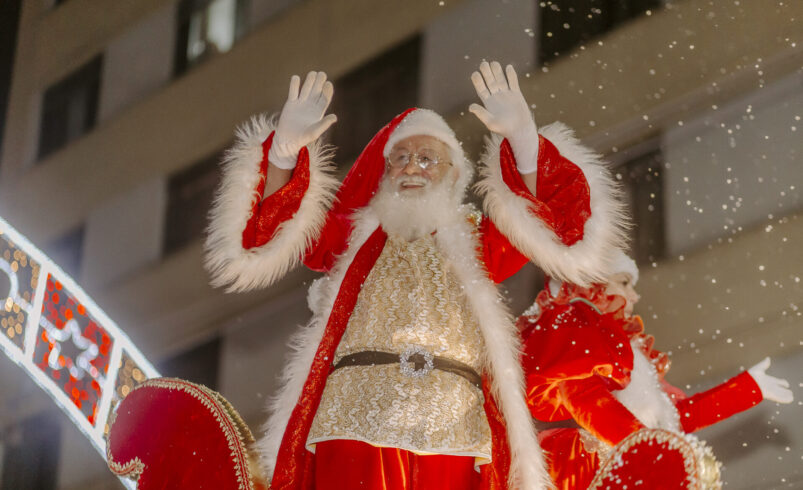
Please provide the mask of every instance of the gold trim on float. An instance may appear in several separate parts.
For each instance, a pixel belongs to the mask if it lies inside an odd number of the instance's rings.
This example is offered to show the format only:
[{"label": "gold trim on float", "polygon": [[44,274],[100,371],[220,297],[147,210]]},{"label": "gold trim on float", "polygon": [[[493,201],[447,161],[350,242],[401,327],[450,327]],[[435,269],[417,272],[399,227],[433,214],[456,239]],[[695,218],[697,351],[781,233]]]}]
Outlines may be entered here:
[{"label": "gold trim on float", "polygon": [[642,429],[630,435],[615,446],[606,455],[587,490],[594,490],[603,489],[603,481],[623,465],[622,456],[635,446],[642,443],[665,445],[668,449],[678,451],[682,456],[689,490],[721,490],[720,471],[721,464],[716,460],[710,447],[694,436],[689,434],[679,434],[661,429]]},{"label": "gold trim on float", "polygon": [[[182,391],[197,399],[211,412],[225,436],[230,450],[230,457],[234,465],[238,483],[238,490],[259,490],[264,488],[260,481],[258,469],[253,458],[248,453],[247,446],[254,443],[253,435],[232,405],[220,394],[204,386],[174,378],[156,378],[147,380],[135,388],[132,392],[147,387],[151,387]],[[110,448],[111,436],[107,441],[106,451],[108,466],[116,474],[137,481],[145,469],[144,463],[137,456],[123,464],[113,460]],[[116,411],[110,425],[114,424],[116,417]]]}]

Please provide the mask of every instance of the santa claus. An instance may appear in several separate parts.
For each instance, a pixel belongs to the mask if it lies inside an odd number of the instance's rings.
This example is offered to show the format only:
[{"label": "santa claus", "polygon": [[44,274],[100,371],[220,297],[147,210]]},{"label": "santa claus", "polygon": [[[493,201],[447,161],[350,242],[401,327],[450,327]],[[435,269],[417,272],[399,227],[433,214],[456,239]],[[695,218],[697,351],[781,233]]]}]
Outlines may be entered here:
[{"label": "santa claus", "polygon": [[[653,348],[654,338],[645,334],[641,318],[631,315],[639,297],[634,287],[638,279],[638,270],[634,261],[619,251],[607,281],[584,287],[548,278],[546,288],[540,292],[533,307],[517,320],[524,339],[523,360],[526,378],[527,402],[540,430],[539,439],[544,450],[550,453],[549,470],[559,489],[587,489],[611,448],[640,429],[661,429],[680,434],[689,434],[750,408],[765,399],[790,404],[792,397],[788,381],[765,374],[771,362],[768,358],[746,371],[709,390],[689,397],[663,379],[670,365],[668,355]],[[699,488],[719,488],[719,467],[709,450],[689,435],[687,439],[697,449],[696,460],[690,467],[697,467]],[[658,482],[646,486],[658,489]]]},{"label": "santa claus", "polygon": [[223,179],[211,213],[207,263],[215,284],[236,292],[268,286],[298,263],[325,274],[311,286],[308,301],[314,316],[294,340],[280,391],[269,407],[270,415],[258,447],[273,489],[344,489],[367,488],[410,489],[535,489],[549,487],[549,478],[525,400],[518,331],[496,286],[531,260],[556,277],[580,284],[603,278],[622,239],[622,215],[614,184],[596,156],[578,144],[566,127],[552,124],[538,133],[512,67],[484,62],[471,78],[483,105],[474,104],[469,108],[494,134],[488,141],[478,188],[485,200],[486,217],[462,202],[474,172],[452,130],[436,112],[411,108],[393,119],[369,142],[340,185],[331,175],[331,153],[318,139],[337,117],[325,114],[334,90],[323,72],[310,72],[303,84],[295,75],[278,121],[260,115],[239,131],[237,142],[224,163]]}]

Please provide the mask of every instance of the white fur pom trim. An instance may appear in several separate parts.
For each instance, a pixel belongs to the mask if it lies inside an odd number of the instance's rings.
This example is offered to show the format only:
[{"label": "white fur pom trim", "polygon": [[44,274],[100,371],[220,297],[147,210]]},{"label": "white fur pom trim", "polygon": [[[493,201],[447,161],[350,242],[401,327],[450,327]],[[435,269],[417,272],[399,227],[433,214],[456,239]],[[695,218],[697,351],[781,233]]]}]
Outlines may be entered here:
[{"label": "white fur pom trim", "polygon": [[518,330],[506,308],[498,290],[479,263],[476,254],[478,246],[467,220],[439,230],[436,239],[440,250],[449,260],[452,270],[462,284],[472,311],[479,324],[485,346],[484,356],[486,371],[490,374],[492,383],[491,390],[505,421],[511,458],[508,489],[534,490],[552,488],[544,457],[537,439],[531,415],[525,401],[525,383],[520,357],[521,350]]},{"label": "white fur pom trim", "polygon": [[483,158],[482,179],[477,185],[478,192],[484,196],[484,206],[489,216],[515,247],[552,277],[585,286],[592,282],[604,282],[609,274],[616,251],[622,248],[626,242],[625,228],[628,221],[619,187],[598,155],[579,143],[571,131],[562,123],[555,123],[541,128],[540,133],[555,145],[560,153],[580,168],[589,184],[591,215],[585,224],[583,239],[568,247],[544,223],[530,212],[528,200],[514,194],[502,180],[499,153],[502,138],[496,134],[489,139]]},{"label": "white fur pom trim", "polygon": [[270,242],[262,246],[247,250],[242,247],[242,234],[251,215],[253,200],[263,198],[254,194],[260,178],[259,170],[263,155],[262,143],[275,128],[275,121],[259,114],[237,130],[237,143],[224,155],[222,179],[210,211],[210,223],[205,244],[206,252],[205,264],[211,275],[213,287],[228,286],[227,291],[244,291],[267,286],[280,278],[291,268],[298,264],[307,247],[318,237],[338,183],[332,175],[331,152],[318,141],[308,146],[310,157],[310,181],[309,186],[294,217],[281,225]]}]

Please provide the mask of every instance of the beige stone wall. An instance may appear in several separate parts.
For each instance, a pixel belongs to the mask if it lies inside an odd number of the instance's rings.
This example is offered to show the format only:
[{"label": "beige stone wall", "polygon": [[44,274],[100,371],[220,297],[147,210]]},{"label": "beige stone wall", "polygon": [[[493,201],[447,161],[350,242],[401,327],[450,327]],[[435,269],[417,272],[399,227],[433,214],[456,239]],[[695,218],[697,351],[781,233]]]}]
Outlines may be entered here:
[{"label": "beige stone wall", "polygon": [[[443,8],[432,2],[387,2],[381,9],[366,0],[310,1],[294,8],[250,34],[229,53],[207,63],[92,132],[18,178],[0,182],[0,206],[13,209],[6,213],[35,240],[50,240],[79,223],[100,202],[154,175],[179,170],[230,142],[233,127],[255,112],[280,108],[288,75],[318,67],[335,78],[416,32],[460,2],[450,1]],[[637,141],[697,111],[701,100],[711,103],[757,87],[759,78],[767,82],[795,71],[803,62],[803,43],[794,19],[803,16],[802,5],[796,2],[766,10],[760,2],[744,2],[734,12],[724,5],[687,1],[624,26],[570,58],[558,61],[547,73],[533,73],[524,85],[527,97],[535,104],[539,121],[563,120],[605,152]],[[29,132],[34,111],[17,111],[9,119],[6,142]],[[8,146],[2,166],[12,168],[28,165],[31,155],[30,143]],[[482,130],[470,114],[452,117],[459,133],[477,144]],[[30,107],[33,94],[14,91],[14,106]],[[46,68],[38,67],[32,80],[39,78]],[[49,15],[64,15],[59,8]],[[77,6],[90,0],[78,0]]]},{"label": "beige stone wall", "polygon": [[[232,50],[159,87],[149,87],[146,95],[110,115],[93,131],[34,166],[38,134],[40,97],[44,89],[105,49],[153,14],[171,7],[171,0],[121,0],[111,8],[102,0],[70,0],[51,10],[37,0],[24,3],[0,172],[0,213],[36,243],[46,243],[110,207],[119,197],[193,164],[230,143],[234,127],[255,112],[279,110],[290,74],[323,68],[334,80],[413,34],[443,26],[463,25],[448,15],[472,10],[468,1],[326,0],[303,0],[258,24]],[[585,141],[613,158],[628,147],[663,134],[721,106],[800,73],[803,62],[803,3],[744,0],[739,3],[684,0],[627,24],[543,69],[522,70],[522,86],[540,125],[559,119],[572,126]],[[800,209],[747,229],[722,243],[701,246],[642,271],[640,308],[650,332],[658,338],[658,347],[672,351],[674,364],[670,379],[684,387],[708,384],[772,354],[793,367],[800,354],[800,307],[803,264],[800,248],[803,232]],[[236,381],[267,355],[263,376],[271,379],[279,367],[283,341],[300,315],[303,291],[313,274],[298,270],[270,290],[230,296],[209,288],[198,242],[164,258],[149,256],[146,265],[109,284],[89,282],[89,292],[153,359],[163,359],[212,336],[232,334],[224,352],[228,363],[241,359],[243,365],[225,364],[222,377],[235,401],[246,406],[248,421],[258,422],[261,399],[247,401],[250,386]],[[447,116],[470,151],[476,155],[484,132],[473,116],[459,109],[472,101],[457,97],[448,104],[457,108]],[[28,394],[20,383],[5,382],[3,386],[23,397],[16,411],[0,413],[0,426],[47,406],[47,398]],[[260,333],[260,317],[290,298],[297,303],[287,321]],[[74,488],[114,488],[115,482],[89,483],[64,475]],[[771,284],[757,287],[759,264]],[[256,391],[266,397],[274,385],[268,381]],[[265,335],[255,347],[246,341],[249,335]],[[435,45],[429,55],[455,51]],[[733,480],[728,488],[760,488],[740,485]],[[514,47],[515,36],[499,36]],[[791,435],[799,453],[801,437]],[[534,41],[522,30],[522,43]],[[422,80],[431,87],[444,81]],[[469,84],[468,80],[448,80],[455,84]]]}]

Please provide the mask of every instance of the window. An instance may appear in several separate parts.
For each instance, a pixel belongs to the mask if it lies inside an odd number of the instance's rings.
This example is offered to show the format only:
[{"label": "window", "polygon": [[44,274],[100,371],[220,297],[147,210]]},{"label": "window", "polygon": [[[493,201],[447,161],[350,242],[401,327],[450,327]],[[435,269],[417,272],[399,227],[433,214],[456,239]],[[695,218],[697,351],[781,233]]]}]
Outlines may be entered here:
[{"label": "window", "polygon": [[5,126],[5,121],[11,84],[11,79],[15,56],[18,26],[21,7],[21,0],[10,0],[8,1],[0,2],[0,154],[2,154],[3,137]]},{"label": "window", "polygon": [[341,78],[335,82],[336,92],[331,111],[338,115],[338,122],[330,129],[332,143],[336,146],[338,159],[342,162],[353,161],[377,131],[398,114],[416,105],[418,97],[418,88],[420,49],[420,38],[416,37],[394,48]]},{"label": "window", "polygon": [[540,25],[539,62],[543,63],[566,53],[576,46],[613,29],[618,25],[649,10],[660,7],[662,0],[541,0],[539,4],[540,8]]},{"label": "window", "polygon": [[630,160],[618,169],[616,177],[621,176],[634,225],[631,235],[634,258],[638,263],[647,263],[659,260],[665,257],[666,251],[664,202],[663,183],[663,154],[658,148],[647,153]]},{"label": "window", "polygon": [[220,178],[219,162],[222,158],[221,154],[216,154],[201,161],[189,168],[171,176],[168,182],[168,193],[167,214],[165,222],[164,244],[163,248],[165,255],[176,251],[202,236],[208,222],[207,215],[214,193]]},{"label": "window", "polygon": [[61,81],[47,89],[44,95],[40,125],[39,158],[43,158],[90,131],[96,123],[102,63],[102,57],[98,56]]},{"label": "window", "polygon": [[220,359],[221,343],[220,338],[215,338],[179,354],[161,363],[159,370],[166,376],[180,378],[194,383],[201,384],[213,390],[217,390]]},{"label": "window", "polygon": [[84,234],[85,230],[83,224],[48,244],[44,249],[45,252],[55,264],[59,266],[62,270],[75,279],[79,279],[83,257],[83,252]]},{"label": "window", "polygon": [[61,436],[60,417],[50,412],[46,412],[21,421],[12,427],[4,429],[2,439],[2,475],[0,475],[0,488],[7,489],[22,489],[53,490],[57,488],[57,479]]},{"label": "window", "polygon": [[177,77],[191,68],[216,54],[226,52],[231,48],[244,29],[244,0],[183,0],[179,5],[176,51],[174,73]]}]

